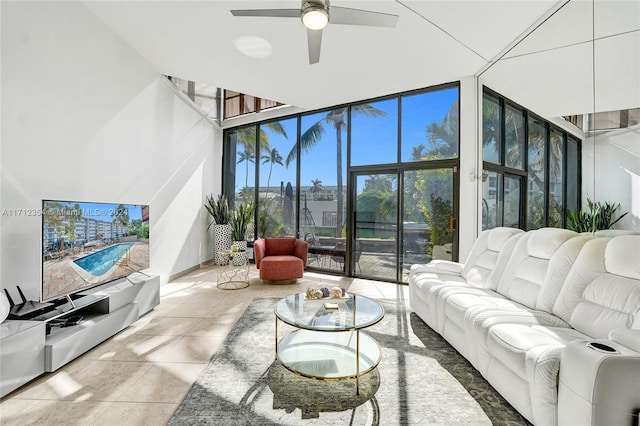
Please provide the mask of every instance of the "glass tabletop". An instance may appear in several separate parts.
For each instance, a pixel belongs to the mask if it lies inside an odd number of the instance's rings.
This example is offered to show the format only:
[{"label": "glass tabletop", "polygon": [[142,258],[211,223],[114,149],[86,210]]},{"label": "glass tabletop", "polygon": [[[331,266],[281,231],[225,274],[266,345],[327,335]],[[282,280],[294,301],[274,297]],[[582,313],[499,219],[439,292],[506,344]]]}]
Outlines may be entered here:
[{"label": "glass tabletop", "polygon": [[247,249],[243,249],[233,250],[227,249],[229,250],[218,250],[217,253],[220,254],[228,255],[243,254],[247,252],[248,251]]},{"label": "glass tabletop", "polygon": [[[293,326],[304,329],[322,331],[341,331],[365,328],[377,323],[384,317],[384,309],[377,301],[355,294],[350,294],[344,298],[306,299],[305,293],[290,295],[276,304],[275,315],[281,320]],[[334,309],[325,308],[325,303],[337,304],[338,308]]]}]

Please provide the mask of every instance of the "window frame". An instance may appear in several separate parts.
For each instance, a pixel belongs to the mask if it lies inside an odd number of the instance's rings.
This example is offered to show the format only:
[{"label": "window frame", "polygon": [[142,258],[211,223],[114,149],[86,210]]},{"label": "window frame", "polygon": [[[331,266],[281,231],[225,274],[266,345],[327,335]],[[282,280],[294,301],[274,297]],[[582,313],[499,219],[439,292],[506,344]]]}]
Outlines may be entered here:
[{"label": "window frame", "polygon": [[[485,96],[498,100],[499,107],[500,127],[498,145],[500,150],[499,155],[499,164],[482,159],[482,166],[484,170],[501,174],[499,193],[500,199],[504,201],[504,182],[506,176],[518,176],[521,180],[519,228],[526,229],[528,221],[528,194],[529,166],[528,161],[530,124],[536,119],[543,125],[545,142],[544,157],[544,213],[543,226],[548,226],[549,222],[550,199],[551,195],[550,191],[551,143],[550,136],[552,131],[561,135],[562,147],[562,190],[563,196],[562,205],[561,226],[565,229],[567,222],[567,209],[573,207],[568,205],[568,160],[569,140],[576,144],[576,171],[572,171],[577,175],[576,190],[577,194],[577,209],[581,206],[582,140],[577,136],[558,126],[487,87],[483,86],[482,96],[484,105]],[[506,110],[507,106],[521,110],[524,117],[524,136],[525,140],[524,149],[524,159],[523,170],[506,166],[506,141],[505,132]],[[499,216],[503,224],[504,218],[504,202]],[[478,141],[482,144],[483,138]]]},{"label": "window frame", "polygon": [[[243,129],[254,127],[256,136],[255,175],[254,193],[255,205],[259,206],[260,156],[261,150],[260,127],[272,122],[293,119],[297,119],[297,131],[296,140],[298,148],[296,159],[296,177],[295,190],[296,196],[294,210],[299,212],[301,203],[301,160],[303,156],[301,150],[300,141],[304,117],[321,114],[340,109],[346,109],[346,137],[343,141],[346,157],[343,162],[346,172],[343,176],[345,206],[346,208],[352,190],[349,186],[348,178],[353,170],[364,168],[374,170],[378,167],[416,170],[436,168],[443,166],[451,166],[454,171],[455,181],[454,198],[458,201],[459,193],[459,183],[458,172],[460,164],[460,138],[461,116],[460,112],[461,86],[460,80],[438,85],[355,102],[327,107],[321,109],[290,114],[224,129],[223,134],[223,153],[222,186],[232,202],[235,197],[235,173],[228,173],[236,167],[235,161],[236,155],[231,155],[231,135]],[[456,157],[441,159],[423,159],[415,161],[402,161],[402,97],[431,93],[446,89],[457,89],[457,113]],[[365,164],[351,165],[352,146],[351,142],[352,132],[352,106],[383,101],[396,98],[398,111],[397,122],[397,154],[395,160],[388,163]],[[294,234],[301,239],[301,220],[300,215],[296,213],[296,222]],[[347,236],[351,232],[348,207],[343,220],[347,227]],[[454,239],[455,254],[456,260],[458,254],[457,249],[458,232],[456,227]],[[457,221],[459,217],[458,206],[459,202],[454,201],[454,215]],[[257,227],[254,227],[254,238],[258,238]],[[254,222],[257,218],[258,207],[254,214]],[[349,241],[346,249],[351,250]],[[349,273],[349,267],[344,270]]]}]

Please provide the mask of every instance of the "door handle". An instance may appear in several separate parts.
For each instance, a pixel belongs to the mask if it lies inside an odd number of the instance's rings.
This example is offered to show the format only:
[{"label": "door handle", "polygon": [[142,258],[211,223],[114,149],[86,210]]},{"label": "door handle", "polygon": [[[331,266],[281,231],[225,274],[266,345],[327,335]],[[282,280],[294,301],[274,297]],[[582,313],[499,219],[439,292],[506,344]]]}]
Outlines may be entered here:
[{"label": "door handle", "polygon": [[451,214],[449,218],[449,225],[450,225],[449,229],[452,234],[455,230],[455,219],[454,215]]}]

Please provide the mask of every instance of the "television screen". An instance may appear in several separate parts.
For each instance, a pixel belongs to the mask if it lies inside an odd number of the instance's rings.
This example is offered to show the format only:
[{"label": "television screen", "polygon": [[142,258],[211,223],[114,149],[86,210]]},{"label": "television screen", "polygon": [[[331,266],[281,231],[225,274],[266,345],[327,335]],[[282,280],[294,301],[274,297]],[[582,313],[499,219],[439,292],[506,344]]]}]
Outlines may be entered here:
[{"label": "television screen", "polygon": [[42,290],[41,301],[48,301],[68,295],[129,275],[134,272],[149,268],[149,206],[117,203],[99,203],[72,201],[44,200],[42,211]]}]

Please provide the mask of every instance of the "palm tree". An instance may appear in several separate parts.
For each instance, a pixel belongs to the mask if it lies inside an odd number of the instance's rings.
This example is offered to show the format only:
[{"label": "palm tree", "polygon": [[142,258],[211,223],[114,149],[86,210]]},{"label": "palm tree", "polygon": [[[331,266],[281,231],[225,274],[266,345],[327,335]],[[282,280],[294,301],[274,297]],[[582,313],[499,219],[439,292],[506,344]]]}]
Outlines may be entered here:
[{"label": "palm tree", "polygon": [[112,222],[117,233],[119,227],[126,231],[128,227],[130,221],[128,209],[123,204],[119,204],[116,210],[111,212]]},{"label": "palm tree", "polygon": [[237,164],[239,164],[244,161],[246,164],[245,185],[245,188],[249,187],[248,186],[248,180],[249,164],[250,162],[255,164],[255,151],[246,151],[246,150],[239,153],[238,154],[239,158],[237,162]]},{"label": "palm tree", "polygon": [[274,148],[269,151],[267,155],[263,155],[261,158],[263,161],[262,165],[269,163],[270,165],[268,180],[267,187],[267,193],[268,195],[270,184],[270,180],[272,172],[273,165],[276,164],[283,165],[283,159],[279,152]]},{"label": "palm tree", "polygon": [[505,112],[505,125],[504,123],[505,132],[504,139],[506,140],[505,145],[505,157],[507,166],[516,167],[521,167],[525,153],[524,152],[524,134],[526,130],[524,126],[524,119],[521,111],[517,111],[509,108]]},{"label": "palm tree", "polygon": [[[343,186],[342,149],[342,132],[346,126],[348,109],[344,107],[329,111],[325,117],[319,120],[308,128],[300,137],[300,148],[301,152],[306,152],[315,146],[325,133],[324,123],[332,125],[335,130],[336,136],[336,143],[337,183],[337,197],[336,228],[335,237],[342,237],[343,211],[344,207]],[[361,104],[351,106],[351,113],[372,117],[382,117],[387,113],[368,104]],[[287,166],[297,158],[298,142],[292,148],[286,159]]]},{"label": "palm tree", "polygon": [[[241,145],[244,151],[238,154],[240,158],[237,162],[237,164],[246,161],[245,187],[248,187],[248,180],[249,162],[254,162],[258,154],[256,151],[257,138],[256,129],[257,125],[239,129],[236,133],[236,143]],[[260,143],[260,150],[265,153],[269,153],[271,149],[269,141],[269,136],[265,128],[274,134],[279,134],[287,138],[288,138],[286,131],[280,122],[276,121],[260,125],[259,135]]]},{"label": "palm tree", "polygon": [[[510,109],[506,109],[505,114],[505,133],[504,138],[514,143],[507,144],[505,155],[507,158],[506,165],[518,167],[522,163],[524,134],[526,130],[524,126],[524,121],[521,111]],[[483,147],[498,140],[499,136],[500,118],[500,113],[498,105],[493,102],[483,102]],[[544,125],[540,126],[532,126],[531,121],[528,130],[529,147],[530,151],[535,152],[537,157],[544,157],[546,139]],[[560,152],[555,146],[551,147],[554,159],[560,158]],[[535,182],[542,190],[544,187],[544,183],[537,179],[537,175],[532,177]],[[550,165],[557,172],[560,168],[561,164],[557,161]],[[529,165],[528,172],[535,175],[537,172]],[[494,143],[494,149],[498,149],[500,143]]]},{"label": "palm tree", "polygon": [[45,201],[43,212],[45,224],[49,226],[54,227],[56,231],[56,236],[59,238],[60,250],[64,255],[64,241],[66,236],[71,236],[72,234],[75,240],[75,225],[82,217],[82,210],[79,204],[75,203],[73,206],[62,202],[52,201]]},{"label": "palm tree", "polygon": [[483,137],[482,144],[483,148],[491,144],[494,152],[496,154],[500,146],[499,142],[500,134],[500,109],[498,101],[491,98],[483,97],[482,114],[482,139]]},{"label": "palm tree", "polygon": [[319,179],[312,179],[311,182],[313,186],[312,187],[310,190],[311,193],[317,193],[321,192],[324,188],[323,189],[322,181]]},{"label": "palm tree", "polygon": [[412,159],[417,161],[422,159],[424,155],[425,146],[424,144],[420,144],[412,148]]},{"label": "palm tree", "polygon": [[243,200],[245,200],[249,198],[253,198],[255,194],[254,195],[254,190],[251,188],[246,186],[240,189],[238,196],[239,195]]},{"label": "palm tree", "polygon": [[388,192],[392,192],[393,177],[384,175],[370,175],[369,178],[365,181],[365,185],[363,191],[378,191],[384,193]]},{"label": "palm tree", "polygon": [[456,99],[452,104],[449,110],[446,114],[441,123],[431,122],[426,129],[428,142],[432,146],[429,154],[433,154],[448,158],[457,155],[459,142],[458,123],[458,100]]}]

